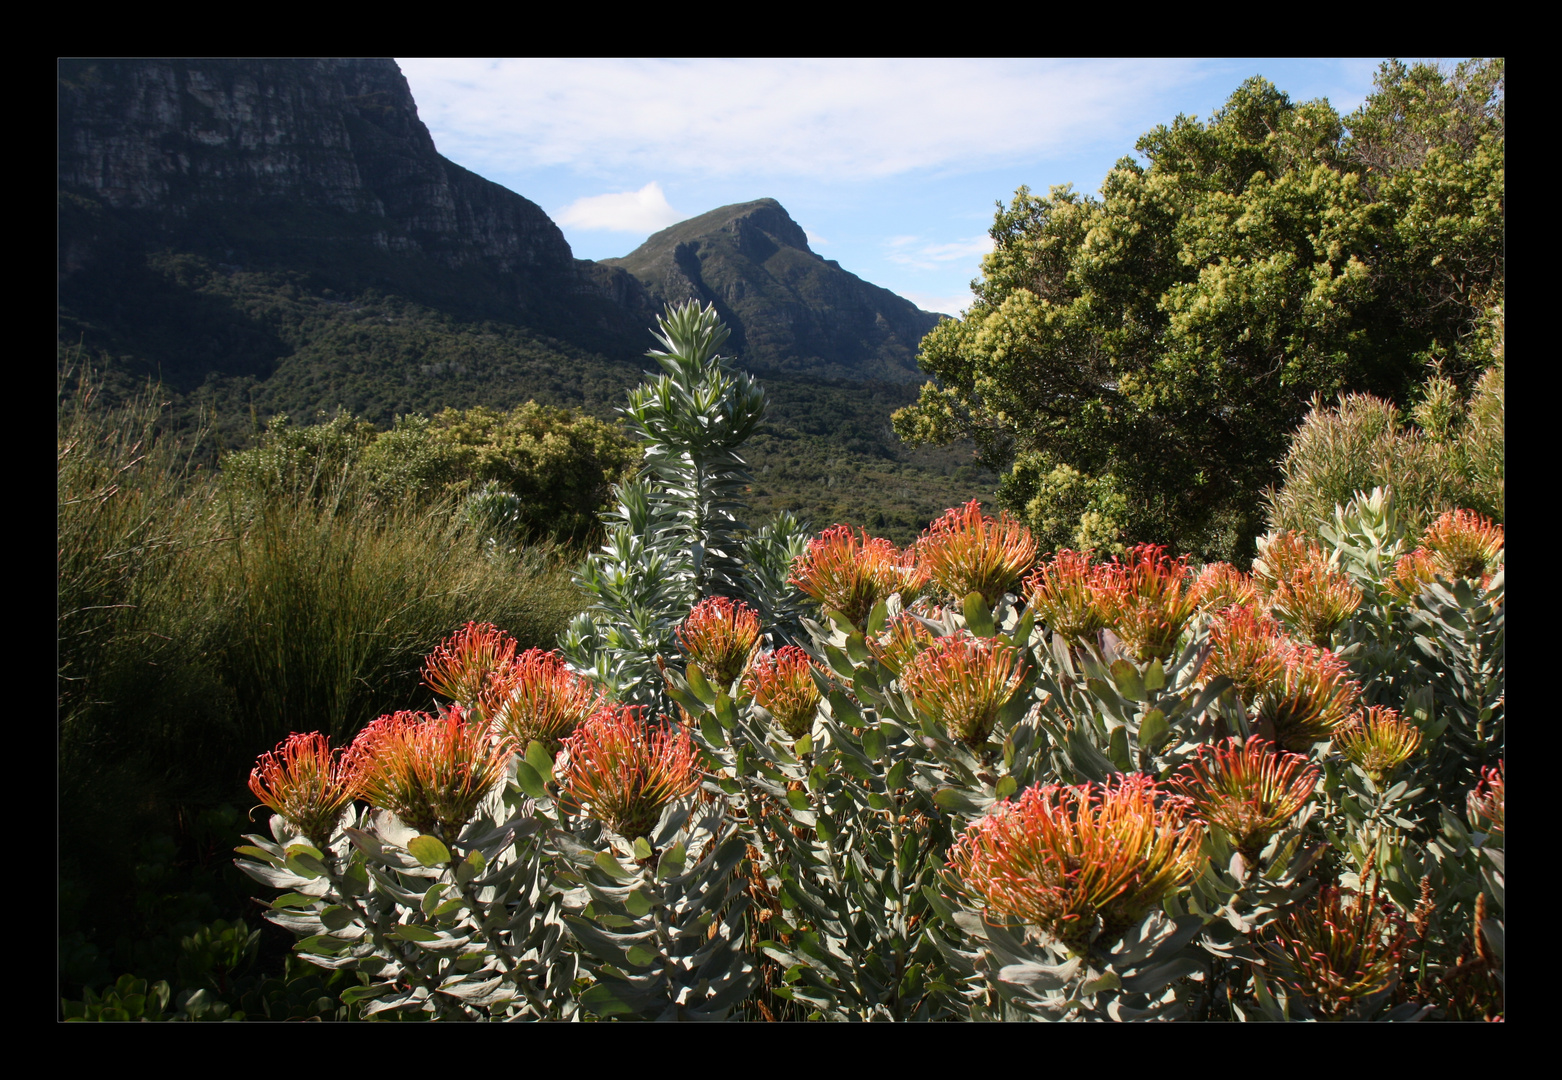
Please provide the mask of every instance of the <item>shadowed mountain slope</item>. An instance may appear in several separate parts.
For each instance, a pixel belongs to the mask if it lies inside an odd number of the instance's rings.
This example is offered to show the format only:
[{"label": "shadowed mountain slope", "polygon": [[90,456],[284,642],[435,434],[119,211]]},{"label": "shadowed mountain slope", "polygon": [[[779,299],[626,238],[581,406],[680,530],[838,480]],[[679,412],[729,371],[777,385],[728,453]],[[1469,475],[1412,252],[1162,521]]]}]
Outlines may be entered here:
[{"label": "shadowed mountain slope", "polygon": [[915,362],[916,345],[940,318],[889,291],[870,284],[811,251],[804,231],[777,201],[769,198],[720,208],[658,232],[627,257],[602,262],[631,272],[659,303],[693,298],[713,303],[734,332],[731,347],[755,370],[810,371],[826,376],[898,381],[922,380]]}]

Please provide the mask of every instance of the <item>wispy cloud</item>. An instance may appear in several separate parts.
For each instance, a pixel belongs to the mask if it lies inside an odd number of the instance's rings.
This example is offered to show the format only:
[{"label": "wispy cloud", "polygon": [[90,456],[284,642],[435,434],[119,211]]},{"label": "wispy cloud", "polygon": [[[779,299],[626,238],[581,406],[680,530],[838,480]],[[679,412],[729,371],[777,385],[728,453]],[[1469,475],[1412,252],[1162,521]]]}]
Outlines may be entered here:
[{"label": "wispy cloud", "polygon": [[683,217],[670,206],[659,183],[653,181],[636,191],[614,193],[580,198],[557,211],[554,217],[559,224],[583,229],[645,234],[657,231],[680,221]]},{"label": "wispy cloud", "polygon": [[899,293],[923,310],[947,315],[958,318],[975,302],[975,296],[968,291],[954,295],[941,295],[909,290]]},{"label": "wispy cloud", "polygon": [[884,242],[885,258],[892,262],[917,269],[930,270],[942,269],[945,264],[956,262],[968,262],[993,250],[993,242],[990,236],[985,234],[950,242],[926,242],[918,236],[895,236]]},{"label": "wispy cloud", "polygon": [[670,176],[697,170],[709,176],[789,176],[831,181],[869,180],[920,170],[964,172],[1133,136],[1145,101],[1202,75],[1198,62],[1169,60],[1079,61],[913,60],[898,59],[702,60],[529,59],[525,60],[401,60],[442,151],[483,172],[558,167],[601,174],[629,167]]}]

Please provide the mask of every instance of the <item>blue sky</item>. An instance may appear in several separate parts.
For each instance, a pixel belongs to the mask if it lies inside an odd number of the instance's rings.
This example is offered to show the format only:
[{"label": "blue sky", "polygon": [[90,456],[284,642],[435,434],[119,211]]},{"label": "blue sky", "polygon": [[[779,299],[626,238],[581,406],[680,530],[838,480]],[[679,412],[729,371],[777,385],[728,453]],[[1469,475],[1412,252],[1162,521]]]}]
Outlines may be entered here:
[{"label": "blue sky", "polygon": [[399,59],[423,119],[444,156],[536,202],[559,224],[578,258],[624,256],[660,228],[727,204],[773,196],[806,229],[815,252],[927,309],[957,315],[971,302],[968,283],[979,274],[997,199],[1007,201],[1022,183],[1038,193],[1064,182],[1091,193],[1142,133],[1183,113],[1207,119],[1245,78],[1262,74],[1297,101],[1325,98],[1346,114],[1369,95],[1379,58],[1360,59],[1072,60],[845,60]]}]

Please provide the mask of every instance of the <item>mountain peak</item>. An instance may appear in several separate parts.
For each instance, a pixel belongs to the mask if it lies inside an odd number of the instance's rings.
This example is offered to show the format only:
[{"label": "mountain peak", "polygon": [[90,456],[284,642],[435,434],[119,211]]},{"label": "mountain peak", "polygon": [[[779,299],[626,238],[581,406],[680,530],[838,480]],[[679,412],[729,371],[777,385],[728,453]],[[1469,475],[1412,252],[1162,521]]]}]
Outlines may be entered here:
[{"label": "mountain peak", "polygon": [[761,259],[769,256],[761,236],[768,237],[771,244],[800,249],[811,254],[805,231],[790,216],[777,199],[767,198],[724,206],[678,223],[652,235],[637,249],[621,259],[603,260],[626,267],[654,258],[654,253],[672,249],[682,244],[723,233],[730,234],[740,247],[755,248],[754,254]]},{"label": "mountain peak", "polygon": [[659,303],[692,300],[713,304],[732,330],[731,344],[752,366],[806,370],[833,376],[911,381],[922,377],[914,361],[917,344],[939,319],[895,294],[864,281],[810,250],[805,232],[776,199],[765,198],[718,208],[655,233],[624,258],[602,260],[635,276]]}]

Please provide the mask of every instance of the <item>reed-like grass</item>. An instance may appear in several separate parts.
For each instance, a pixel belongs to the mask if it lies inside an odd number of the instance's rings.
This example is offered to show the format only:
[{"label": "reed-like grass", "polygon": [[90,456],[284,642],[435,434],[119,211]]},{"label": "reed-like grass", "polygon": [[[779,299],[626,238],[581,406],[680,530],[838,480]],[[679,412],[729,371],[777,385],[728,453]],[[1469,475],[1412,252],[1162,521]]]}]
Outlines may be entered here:
[{"label": "reed-like grass", "polygon": [[[243,914],[244,883],[218,884],[233,872],[227,850],[198,853],[200,814],[225,804],[241,810],[253,801],[243,783],[254,758],[293,731],[320,730],[343,740],[381,712],[428,705],[431,693],[419,685],[422,656],[468,620],[492,622],[515,635],[523,647],[550,647],[580,605],[570,574],[573,553],[540,546],[510,554],[496,549],[450,505],[416,505],[373,492],[349,471],[265,492],[230,483],[199,464],[200,433],[177,439],[160,428],[166,414],[155,386],[118,408],[101,407],[91,374],[62,373],[58,415],[58,689],[62,955],[85,956],[94,942],[112,971],[157,967],[142,954],[153,940],[177,942],[189,922]],[[150,865],[167,887],[146,885]],[[88,977],[61,972],[67,986]]]}]

